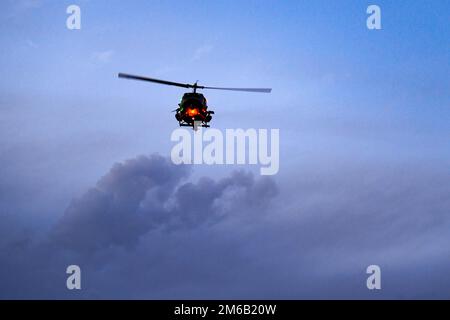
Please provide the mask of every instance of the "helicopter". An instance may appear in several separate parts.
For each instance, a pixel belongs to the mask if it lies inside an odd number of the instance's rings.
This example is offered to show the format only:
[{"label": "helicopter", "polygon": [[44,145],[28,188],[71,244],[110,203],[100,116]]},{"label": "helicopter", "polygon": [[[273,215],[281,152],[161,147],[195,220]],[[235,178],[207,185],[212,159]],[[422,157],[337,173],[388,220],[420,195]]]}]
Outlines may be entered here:
[{"label": "helicopter", "polygon": [[194,131],[199,123],[201,127],[210,127],[209,123],[212,119],[214,111],[208,110],[208,104],[207,100],[203,94],[197,92],[197,90],[210,89],[218,90],[237,91],[250,92],[269,93],[273,90],[270,88],[234,88],[216,87],[200,86],[197,81],[193,84],[187,84],[163,80],[141,76],[122,73],[118,73],[119,78],[144,81],[167,85],[194,89],[190,92],[184,93],[178,106],[179,107],[171,112],[176,112],[175,117],[179,124],[179,126],[184,126],[193,127]]}]

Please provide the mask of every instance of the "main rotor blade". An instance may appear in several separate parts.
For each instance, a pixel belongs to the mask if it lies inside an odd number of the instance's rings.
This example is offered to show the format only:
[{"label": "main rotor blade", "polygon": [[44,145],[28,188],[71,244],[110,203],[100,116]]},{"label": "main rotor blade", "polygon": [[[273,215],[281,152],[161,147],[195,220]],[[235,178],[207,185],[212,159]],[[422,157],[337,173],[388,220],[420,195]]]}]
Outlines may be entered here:
[{"label": "main rotor blade", "polygon": [[123,73],[119,73],[118,75],[120,79],[121,78],[136,80],[146,81],[151,82],[168,85],[181,87],[186,88],[193,88],[193,85],[174,82],[163,80],[152,78],[134,75],[127,74]]},{"label": "main rotor blade", "polygon": [[186,84],[175,82],[158,79],[122,73],[117,74],[121,78],[151,82],[168,85],[186,88],[207,89],[222,90],[233,91],[250,92],[269,93],[273,90],[270,88],[233,88],[213,87],[199,86],[196,84]]},{"label": "main rotor blade", "polygon": [[269,93],[273,90],[270,88],[231,88],[213,87],[200,87],[198,88],[205,89],[224,90],[233,91],[254,92],[265,93]]}]

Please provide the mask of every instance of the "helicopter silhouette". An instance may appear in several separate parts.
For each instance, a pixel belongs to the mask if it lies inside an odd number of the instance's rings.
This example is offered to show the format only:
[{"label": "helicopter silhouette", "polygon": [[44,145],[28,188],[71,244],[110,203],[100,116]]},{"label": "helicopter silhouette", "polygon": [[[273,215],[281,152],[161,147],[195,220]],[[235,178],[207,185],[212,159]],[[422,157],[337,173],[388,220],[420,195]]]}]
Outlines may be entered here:
[{"label": "helicopter silhouette", "polygon": [[144,81],[180,87],[187,88],[193,88],[192,92],[184,93],[177,109],[172,112],[176,112],[175,117],[180,126],[188,126],[196,129],[198,123],[202,127],[210,127],[209,123],[212,119],[214,111],[208,110],[208,104],[207,100],[203,94],[197,92],[197,90],[209,89],[218,90],[250,92],[265,93],[269,93],[273,90],[270,88],[234,88],[216,87],[200,86],[197,81],[193,84],[186,84],[175,82],[140,76],[122,73],[118,73],[119,78]]}]

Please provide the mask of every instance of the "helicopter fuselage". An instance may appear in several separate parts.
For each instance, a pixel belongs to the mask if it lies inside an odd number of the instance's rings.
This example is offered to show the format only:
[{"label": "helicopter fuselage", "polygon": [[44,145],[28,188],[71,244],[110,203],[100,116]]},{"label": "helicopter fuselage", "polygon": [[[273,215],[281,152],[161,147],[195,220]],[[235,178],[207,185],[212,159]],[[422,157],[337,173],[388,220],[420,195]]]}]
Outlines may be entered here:
[{"label": "helicopter fuselage", "polygon": [[180,126],[189,126],[194,127],[194,122],[201,122],[201,126],[205,127],[209,127],[208,123],[211,121],[213,112],[208,110],[207,100],[203,94],[195,92],[189,92],[184,94],[176,110],[176,114],[175,116]]}]

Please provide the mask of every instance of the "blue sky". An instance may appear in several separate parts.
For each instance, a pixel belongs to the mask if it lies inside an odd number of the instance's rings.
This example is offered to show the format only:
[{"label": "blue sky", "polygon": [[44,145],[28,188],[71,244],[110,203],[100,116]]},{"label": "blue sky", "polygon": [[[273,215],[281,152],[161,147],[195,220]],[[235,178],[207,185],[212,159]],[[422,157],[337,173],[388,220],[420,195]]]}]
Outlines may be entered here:
[{"label": "blue sky", "polygon": [[[274,90],[271,96],[235,93],[207,92],[210,103],[218,113],[215,122],[216,127],[282,127],[290,150],[298,142],[297,135],[301,131],[308,141],[311,134],[328,136],[338,129],[329,126],[367,127],[372,138],[383,140],[390,152],[392,138],[408,157],[411,150],[402,143],[410,139],[416,152],[422,153],[425,142],[433,144],[434,153],[448,157],[445,147],[449,116],[448,105],[449,62],[447,2],[434,1],[432,7],[425,1],[381,2],[383,31],[369,31],[365,26],[367,1],[305,2],[299,1],[269,2],[247,1],[241,4],[217,1],[185,3],[179,2],[133,1],[124,8],[120,1],[93,1],[79,2],[82,9],[82,31],[70,31],[64,28],[68,1],[29,1],[27,6],[13,2],[3,11],[1,39],[4,47],[1,65],[4,76],[1,81],[3,96],[9,95],[13,98],[51,99],[60,113],[67,114],[72,110],[73,129],[83,132],[102,130],[114,137],[117,127],[121,136],[135,126],[131,136],[148,131],[148,125],[156,125],[166,137],[171,129],[172,115],[168,112],[177,102],[183,91],[142,83],[123,82],[117,79],[116,73],[120,71],[190,82],[198,79],[204,84],[242,86],[272,86]],[[65,120],[35,105],[26,112],[56,126]],[[147,147],[150,141],[128,142],[138,148]],[[346,137],[358,141],[358,131]],[[156,116],[162,120],[156,124],[150,119]]]},{"label": "blue sky", "polygon": [[[273,87],[271,95],[205,91],[211,108],[217,112],[212,123],[215,128],[280,128],[280,173],[271,179],[279,191],[271,212],[288,226],[299,224],[299,231],[310,225],[320,233],[324,223],[334,221],[333,209],[345,204],[345,219],[358,212],[371,213],[377,200],[386,202],[378,209],[383,219],[374,221],[374,235],[384,230],[386,221],[404,218],[399,208],[409,208],[419,194],[424,200],[414,207],[420,217],[437,212],[448,212],[448,193],[433,185],[448,182],[450,118],[450,30],[449,25],[450,5],[449,1],[188,1],[76,1],[81,8],[82,30],[72,31],[65,27],[67,6],[73,1],[20,0],[5,2],[0,15],[0,71],[0,140],[2,173],[0,179],[3,228],[33,230],[38,236],[28,236],[36,244],[70,211],[72,199],[82,197],[118,161],[155,153],[168,157],[171,148],[170,133],[177,127],[172,111],[184,91],[180,89],[117,79],[117,72],[124,72],[183,82],[195,82],[212,86]],[[191,180],[197,183],[199,178],[226,179],[236,168],[258,173],[259,169],[251,166],[202,167],[193,167]],[[446,236],[431,228],[422,237],[431,238],[424,250],[439,270],[446,265],[429,252],[441,247]],[[366,29],[366,7],[371,4],[380,5],[382,12],[382,30],[376,31]],[[412,292],[387,291],[386,297],[431,296],[434,283],[424,284]],[[324,274],[297,296],[340,296],[321,287]],[[236,229],[237,239],[255,240],[267,224],[278,225],[264,220],[257,223],[254,231]],[[186,288],[169,290],[176,298],[208,294],[210,283],[193,292]],[[280,296],[286,297],[288,280],[276,275],[274,282],[260,289],[264,292],[279,282]],[[387,248],[376,247],[377,236],[369,236],[366,244],[382,257]],[[282,265],[271,266],[281,275],[295,259],[287,253]],[[406,230],[403,236],[394,237],[394,242],[417,238],[417,229]],[[369,195],[354,195],[364,189],[383,192],[368,202],[361,201]],[[137,290],[130,284],[127,297],[147,297],[145,292]],[[325,246],[310,255],[316,257],[332,250]],[[422,265],[412,266],[411,274],[425,272]],[[253,297],[251,290],[242,289],[237,296]],[[439,213],[442,225],[448,227],[448,215]],[[320,221],[308,220],[308,214],[323,216]],[[351,219],[338,230],[352,229]],[[98,297],[109,296],[108,288],[103,288]],[[344,234],[342,248],[351,247]],[[49,289],[42,297],[59,295]],[[414,260],[403,247],[399,245],[402,254]],[[364,264],[367,258],[355,259],[356,263]],[[5,236],[4,246],[14,242]],[[23,236],[12,231],[11,239]],[[18,290],[10,296],[26,295]],[[287,234],[285,248],[291,248]],[[394,211],[399,215],[394,217],[388,215]],[[229,288],[230,298],[236,292]],[[305,236],[304,241],[315,241]]]}]

